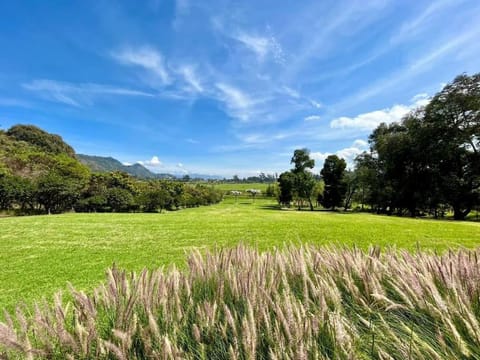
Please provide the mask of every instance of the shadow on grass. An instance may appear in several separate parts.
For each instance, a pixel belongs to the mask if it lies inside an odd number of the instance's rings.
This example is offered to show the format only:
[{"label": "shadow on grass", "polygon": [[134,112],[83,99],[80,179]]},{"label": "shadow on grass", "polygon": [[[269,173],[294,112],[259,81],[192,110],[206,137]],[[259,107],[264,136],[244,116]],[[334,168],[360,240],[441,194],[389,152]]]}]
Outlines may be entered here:
[{"label": "shadow on grass", "polygon": [[263,205],[258,207],[259,209],[264,210],[273,210],[278,211],[283,209],[278,205],[274,204],[270,204],[272,205]]},{"label": "shadow on grass", "polygon": [[265,210],[285,211],[302,212],[318,212],[334,214],[341,214],[343,215],[358,214],[363,212],[357,211],[346,211],[338,209],[335,210],[319,208],[314,208],[314,210],[310,210],[310,209],[305,207],[300,209],[296,207],[291,207],[289,208],[283,207],[277,204],[271,204],[267,205],[262,205],[258,207],[258,209]]}]

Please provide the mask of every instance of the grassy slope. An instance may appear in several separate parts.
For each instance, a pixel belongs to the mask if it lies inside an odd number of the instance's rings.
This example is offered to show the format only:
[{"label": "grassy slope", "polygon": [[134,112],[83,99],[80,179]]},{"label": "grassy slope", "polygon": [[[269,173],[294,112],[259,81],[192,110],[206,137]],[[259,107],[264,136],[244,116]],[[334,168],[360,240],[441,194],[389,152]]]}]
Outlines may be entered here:
[{"label": "grassy slope", "polygon": [[261,250],[289,243],[305,242],[315,244],[355,244],[362,247],[374,244],[415,249],[418,241],[419,247],[443,250],[449,247],[475,247],[480,245],[480,224],[389,217],[364,214],[334,214],[326,212],[314,212],[276,211],[271,209],[272,201],[257,199],[254,205],[250,200],[239,199],[237,205],[230,199],[219,205],[159,214],[74,214],[28,217],[0,218],[0,307],[10,307],[21,299],[29,302],[43,295],[50,295],[69,281],[79,288],[91,288],[104,278],[104,270],[115,262],[118,266],[134,270],[146,267],[152,268],[171,263],[182,265],[185,255],[192,247],[230,246],[240,242],[257,245]]}]

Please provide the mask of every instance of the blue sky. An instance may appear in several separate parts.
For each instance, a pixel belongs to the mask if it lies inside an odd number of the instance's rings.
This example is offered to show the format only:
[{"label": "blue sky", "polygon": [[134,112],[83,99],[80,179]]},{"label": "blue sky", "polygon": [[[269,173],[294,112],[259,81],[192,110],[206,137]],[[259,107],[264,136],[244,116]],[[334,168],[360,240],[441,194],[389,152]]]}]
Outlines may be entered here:
[{"label": "blue sky", "polygon": [[80,153],[115,157],[125,163],[141,162],[155,172],[198,173],[248,176],[261,171],[269,173],[287,170],[294,148],[310,148],[319,170],[328,154],[336,153],[350,161],[366,147],[368,135],[379,123],[398,120],[413,107],[427,103],[429,97],[460,73],[480,72],[480,1],[474,0],[400,1],[396,0],[348,1],[249,0],[245,1],[210,0],[83,1],[1,1],[0,6],[0,125],[4,129],[18,123],[33,124],[60,135]]}]

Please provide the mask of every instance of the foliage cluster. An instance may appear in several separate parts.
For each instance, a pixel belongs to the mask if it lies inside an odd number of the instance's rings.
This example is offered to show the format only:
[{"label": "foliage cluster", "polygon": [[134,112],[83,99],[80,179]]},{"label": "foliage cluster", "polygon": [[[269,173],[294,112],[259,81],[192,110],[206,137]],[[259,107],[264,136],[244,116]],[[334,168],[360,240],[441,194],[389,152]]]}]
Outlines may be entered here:
[{"label": "foliage cluster", "polygon": [[124,212],[133,211],[156,212],[164,210],[175,210],[181,208],[209,205],[219,202],[222,198],[223,193],[210,186],[199,184],[186,184],[178,181],[164,180],[139,180],[121,172],[114,172],[109,174],[92,174],[79,200],[74,206],[75,210],[83,212]]},{"label": "foliage cluster", "polygon": [[223,181],[227,182],[238,183],[269,183],[273,183],[277,180],[277,176],[273,174],[266,174],[262,172],[257,176],[252,176],[241,178],[237,175],[232,175],[234,176],[230,179],[224,179]]},{"label": "foliage cluster", "polygon": [[[336,155],[330,155],[325,160],[324,165],[320,173],[324,183],[324,189],[323,194],[319,194],[318,201],[326,208],[331,208],[334,210],[336,206],[340,206],[344,200],[347,188],[346,173],[345,174],[346,164],[345,160],[340,158]],[[345,205],[345,210],[349,207],[347,203]]]},{"label": "foliage cluster", "polygon": [[115,172],[104,174],[92,173],[76,159],[73,149],[58,136],[50,134],[34,126],[26,125],[17,125],[0,134],[0,210],[12,210],[22,213],[60,213],[71,209],[86,212],[161,211],[165,209],[173,210],[178,208],[212,204],[221,200],[222,193],[206,185],[189,185],[179,182],[163,180],[154,180],[144,181],[136,179],[125,173]]},{"label": "foliage cluster", "polygon": [[319,248],[292,248],[282,251],[262,253],[242,247],[202,256],[197,252],[190,256],[187,271],[143,271],[139,274],[128,274],[114,268],[107,272],[107,281],[90,295],[71,288],[72,303],[64,301],[59,293],[52,304],[37,305],[33,314],[28,315],[20,307],[0,325],[0,347],[6,357],[21,356],[26,358],[73,359],[87,358],[106,359],[284,359],[459,359],[476,358],[480,352],[480,311],[478,297],[480,290],[479,250],[451,252],[441,256],[428,253],[391,252],[381,253],[377,247],[368,251]]},{"label": "foliage cluster", "polygon": [[285,205],[289,206],[292,201],[295,201],[300,209],[304,201],[307,202],[311,210],[314,208],[312,198],[316,183],[316,181],[311,171],[315,165],[315,160],[310,158],[310,153],[308,149],[296,149],[290,162],[295,166],[291,170],[283,173],[279,177],[279,196],[278,194],[279,203]]},{"label": "foliage cluster", "polygon": [[33,125],[17,125],[10,128],[6,133],[7,136],[18,141],[22,141],[33,145],[48,153],[59,154],[66,154],[72,158],[75,154],[73,148],[64,142],[62,138],[59,135],[51,134]]},{"label": "foliage cluster", "polygon": [[14,210],[19,214],[48,213],[59,213],[70,210],[81,212],[133,212],[137,211],[154,212],[206,205],[210,205],[219,202],[222,198],[222,192],[214,189],[213,187],[199,184],[190,185],[176,181],[162,180],[138,180],[124,173],[118,172],[106,174],[90,174],[85,178],[80,179],[67,176],[62,176],[52,171],[32,180],[27,178],[7,175],[0,175],[0,210]]},{"label": "foliage cluster", "polygon": [[[345,160],[333,155],[327,156],[320,174],[324,184],[322,191],[316,193],[317,200],[323,207],[334,209],[342,204],[346,211],[354,201],[378,213],[399,214],[443,216],[447,211],[452,210],[456,220],[463,220],[472,210],[480,208],[480,74],[470,76],[462,75],[446,86],[429,101],[428,105],[416,109],[403,118],[400,123],[380,124],[369,137],[370,151],[362,153],[355,160],[355,167],[353,171],[346,170]],[[279,176],[279,202],[284,205],[289,205],[293,200],[300,204],[305,199],[313,210],[312,197],[314,197],[315,179],[309,170],[314,164],[307,149],[297,149],[292,159],[295,168]]]},{"label": "foliage cluster", "polygon": [[356,159],[356,177],[361,196],[360,201],[378,212],[416,215],[428,213],[438,217],[448,209],[453,209],[455,219],[464,219],[470,211],[480,205],[480,73],[472,76],[464,75],[459,76],[435,95],[425,107],[419,108],[407,115],[400,123],[382,124],[374,130],[369,139],[371,147],[370,153],[364,153]]}]

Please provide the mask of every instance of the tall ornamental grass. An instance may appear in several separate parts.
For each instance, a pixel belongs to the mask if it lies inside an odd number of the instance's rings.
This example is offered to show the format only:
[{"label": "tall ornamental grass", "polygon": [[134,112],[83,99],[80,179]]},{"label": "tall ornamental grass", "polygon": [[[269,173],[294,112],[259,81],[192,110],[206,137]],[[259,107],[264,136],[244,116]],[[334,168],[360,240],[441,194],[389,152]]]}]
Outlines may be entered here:
[{"label": "tall ornamental grass", "polygon": [[169,270],[143,271],[137,275],[113,268],[107,271],[106,282],[89,295],[71,288],[71,301],[64,301],[59,293],[52,303],[37,304],[32,311],[19,307],[14,314],[4,314],[5,323],[0,323],[0,358],[97,359],[424,359],[480,359],[480,250],[449,252],[442,255],[393,251],[381,253],[377,247],[369,250],[302,247],[263,253],[242,246],[203,255],[195,251],[189,258],[187,271]]}]

